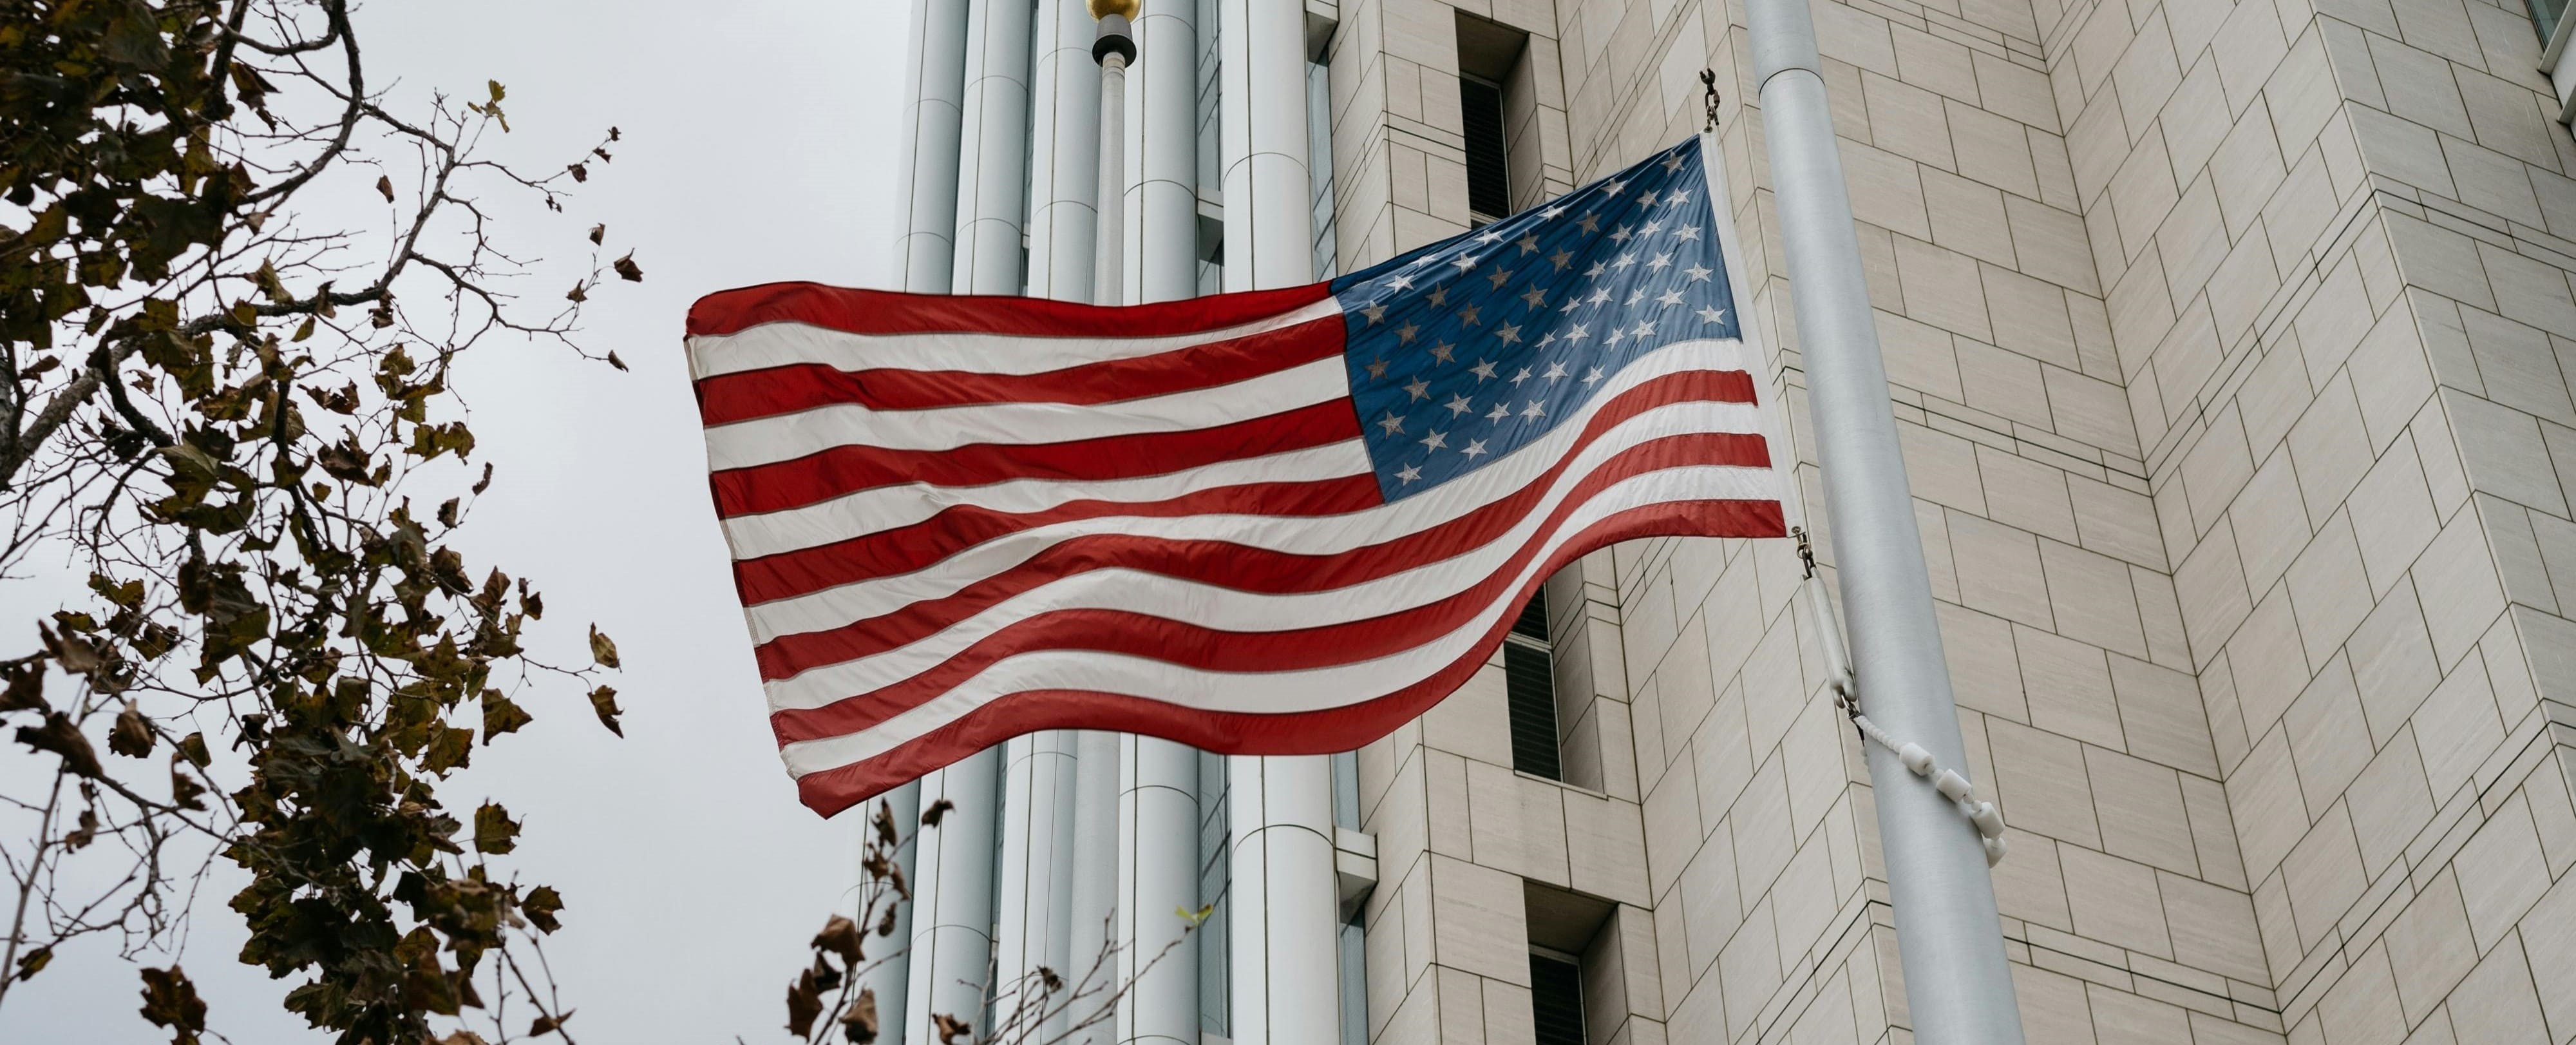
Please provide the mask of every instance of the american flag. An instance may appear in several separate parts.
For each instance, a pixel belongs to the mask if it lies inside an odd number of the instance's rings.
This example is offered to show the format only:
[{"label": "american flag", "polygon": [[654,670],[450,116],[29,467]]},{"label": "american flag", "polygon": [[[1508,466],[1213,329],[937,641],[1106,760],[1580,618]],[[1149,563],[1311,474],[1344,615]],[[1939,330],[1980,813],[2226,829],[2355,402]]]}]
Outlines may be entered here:
[{"label": "american flag", "polygon": [[687,336],[716,499],[783,758],[806,804],[827,815],[1017,734],[1056,727],[1138,731],[1229,754],[1347,751],[1387,733],[1448,695],[1485,662],[1546,576],[1609,542],[1661,535],[1780,536],[1783,518],[1701,151],[1696,138],[1546,205],[1326,283],[1124,308],[1009,297],[921,296],[793,283],[718,292],[695,303]]}]

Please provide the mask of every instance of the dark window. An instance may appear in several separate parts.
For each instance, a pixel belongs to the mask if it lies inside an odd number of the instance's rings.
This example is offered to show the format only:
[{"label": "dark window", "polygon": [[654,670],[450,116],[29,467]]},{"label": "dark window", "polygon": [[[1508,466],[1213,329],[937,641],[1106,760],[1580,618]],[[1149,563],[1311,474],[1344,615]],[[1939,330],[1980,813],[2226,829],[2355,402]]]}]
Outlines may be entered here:
[{"label": "dark window", "polygon": [[1510,189],[1507,169],[1502,92],[1498,86],[1475,78],[1461,77],[1460,84],[1465,143],[1469,205],[1479,225],[1510,214]]},{"label": "dark window", "polygon": [[2533,17],[2535,27],[2545,49],[2564,13],[2565,0],[2526,0]]},{"label": "dark window", "polygon": [[1539,593],[1525,607],[1504,644],[1507,694],[1515,770],[1548,779],[1561,779],[1552,661],[1543,593]]},{"label": "dark window", "polygon": [[1577,963],[1533,952],[1530,957],[1533,1009],[1536,1045],[1585,1045],[1586,1037],[1581,969]]}]

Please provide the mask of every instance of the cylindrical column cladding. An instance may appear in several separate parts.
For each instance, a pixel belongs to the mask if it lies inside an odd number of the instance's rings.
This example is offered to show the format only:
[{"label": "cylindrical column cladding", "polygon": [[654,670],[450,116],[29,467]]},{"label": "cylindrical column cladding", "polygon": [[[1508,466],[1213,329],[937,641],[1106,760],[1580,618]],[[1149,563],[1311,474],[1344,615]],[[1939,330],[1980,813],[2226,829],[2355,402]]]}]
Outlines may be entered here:
[{"label": "cylindrical column cladding", "polygon": [[[872,992],[877,1004],[880,1028],[902,1028],[906,1011],[913,904],[904,900],[889,887],[879,906],[892,905],[894,920],[891,933],[883,937],[872,935],[882,915],[874,911],[859,911],[853,916],[863,918],[861,928],[866,933],[865,950],[876,962],[859,977],[859,986]],[[907,783],[883,796],[899,835],[915,831],[919,809],[919,783]],[[892,862],[910,883],[916,870],[916,846],[914,839],[906,839],[893,855]],[[873,816],[873,804],[858,811]]]},{"label": "cylindrical column cladding", "polygon": [[1145,0],[1133,28],[1138,51],[1128,101],[1124,291],[1130,303],[1180,300],[1198,295],[1198,65],[1197,0]]},{"label": "cylindrical column cladding", "polygon": [[944,799],[951,804],[937,826],[923,826],[918,837],[914,886],[914,927],[903,1040],[908,1045],[941,1045],[934,1018],[942,1014],[980,1027],[993,952],[992,941],[996,823],[1001,748],[992,748],[924,776],[919,782],[921,806],[926,812]]},{"label": "cylindrical column cladding", "polygon": [[951,289],[953,249],[958,199],[958,167],[965,60],[966,10],[954,0],[913,0],[910,24],[908,99],[903,111],[898,195],[905,208],[905,222],[897,240],[895,273],[899,289],[920,293],[945,293]]},{"label": "cylindrical column cladding", "polygon": [[[1121,982],[1118,965],[1107,956],[1114,934],[1113,918],[1119,886],[1119,848],[1111,843],[1119,837],[1120,737],[1116,734],[1097,731],[1078,732],[1075,780],[1075,841],[1071,873],[1072,885],[1068,903],[1071,964],[1065,978],[1091,992],[1074,1006],[1073,1019],[1077,1023],[1090,1019],[1112,1000]],[[1115,1040],[1116,1023],[1105,1019],[1074,1031],[1065,1045],[1104,1045]]]},{"label": "cylindrical column cladding", "polygon": [[[1807,0],[1748,0],[1748,20],[1782,239],[1804,360],[1836,566],[1864,710],[1893,735],[1926,748],[1942,766],[1968,766],[1958,723],[1831,119]],[[1931,785],[1909,773],[1894,753],[1871,744],[1868,759],[1915,1043],[1926,1045],[2019,1045],[2023,1039],[1981,836]]]},{"label": "cylindrical column cladding", "polygon": [[1095,25],[1082,0],[1042,0],[1038,17],[1041,46],[1034,63],[1034,81],[1027,283],[1030,296],[1093,303],[1095,238],[1099,192],[1100,66],[1090,57]]},{"label": "cylindrical column cladding", "polygon": [[1029,132],[1028,117],[1032,11],[1028,0],[972,0],[968,3],[966,65],[962,107],[954,284],[958,291],[977,294],[1019,294],[1022,289],[1022,228],[1026,215]]},{"label": "cylindrical column cladding", "polygon": [[[1231,1027],[1236,1045],[1302,1045],[1333,1040],[1338,1033],[1336,911],[1329,761],[1325,756],[1230,758],[1228,764],[1231,887]],[[1220,19],[1222,159],[1225,210],[1224,287],[1230,291],[1294,286],[1312,280],[1312,229],[1306,157],[1308,136],[1303,4],[1298,0],[1222,0]]]},{"label": "cylindrical column cladding", "polygon": [[1282,287],[1311,282],[1313,275],[1313,235],[1307,154],[1309,139],[1303,3],[1298,0],[1223,0],[1220,17],[1222,174],[1225,221],[1225,289],[1229,291]]},{"label": "cylindrical column cladding", "polygon": [[1043,987],[1041,968],[1066,978],[1071,957],[1069,914],[1075,841],[1076,737],[1071,730],[1051,730],[1012,739],[1004,745],[1003,814],[995,950],[997,981],[994,1019],[1020,1018],[1014,1033],[1033,1041],[1057,1041],[1067,1023],[1067,991],[1051,994]]},{"label": "cylindrical column cladding", "polygon": [[1123,946],[1119,955],[1120,981],[1131,984],[1130,993],[1118,1015],[1116,1041],[1124,1045],[1195,1045],[1200,1039],[1199,955],[1197,934],[1188,931],[1181,912],[1198,908],[1199,753],[1186,745],[1150,737],[1122,735],[1118,793],[1118,926]]}]

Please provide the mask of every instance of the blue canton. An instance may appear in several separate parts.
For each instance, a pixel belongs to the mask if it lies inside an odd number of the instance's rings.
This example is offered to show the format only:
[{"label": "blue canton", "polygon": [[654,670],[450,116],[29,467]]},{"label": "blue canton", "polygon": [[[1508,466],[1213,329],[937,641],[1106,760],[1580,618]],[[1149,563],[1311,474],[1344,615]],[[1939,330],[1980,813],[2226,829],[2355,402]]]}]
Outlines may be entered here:
[{"label": "blue canton", "polygon": [[1380,488],[1388,501],[1415,495],[1465,475],[1534,440],[1580,411],[1615,374],[1638,356],[1676,341],[1736,338],[1739,331],[1696,137],[1611,177],[1529,211],[1332,281],[1331,288],[1345,307],[1350,384]]}]

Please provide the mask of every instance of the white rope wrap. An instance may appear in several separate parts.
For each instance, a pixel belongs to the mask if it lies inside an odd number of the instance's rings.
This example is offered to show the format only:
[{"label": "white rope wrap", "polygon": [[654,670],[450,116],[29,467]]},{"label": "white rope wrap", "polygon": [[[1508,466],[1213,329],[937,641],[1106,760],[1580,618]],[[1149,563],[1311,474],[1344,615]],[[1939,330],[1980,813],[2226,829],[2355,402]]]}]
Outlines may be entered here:
[{"label": "white rope wrap", "polygon": [[1813,558],[1812,546],[1803,527],[1792,527],[1804,569],[1803,585],[1817,635],[1823,645],[1833,676],[1830,682],[1837,704],[1865,740],[1892,752],[1911,773],[1930,782],[1979,833],[1989,867],[1999,864],[2008,850],[2003,817],[1994,802],[1978,798],[1973,784],[1959,772],[1938,766],[1930,752],[1916,744],[1897,740],[1861,711],[1855,676]]}]

